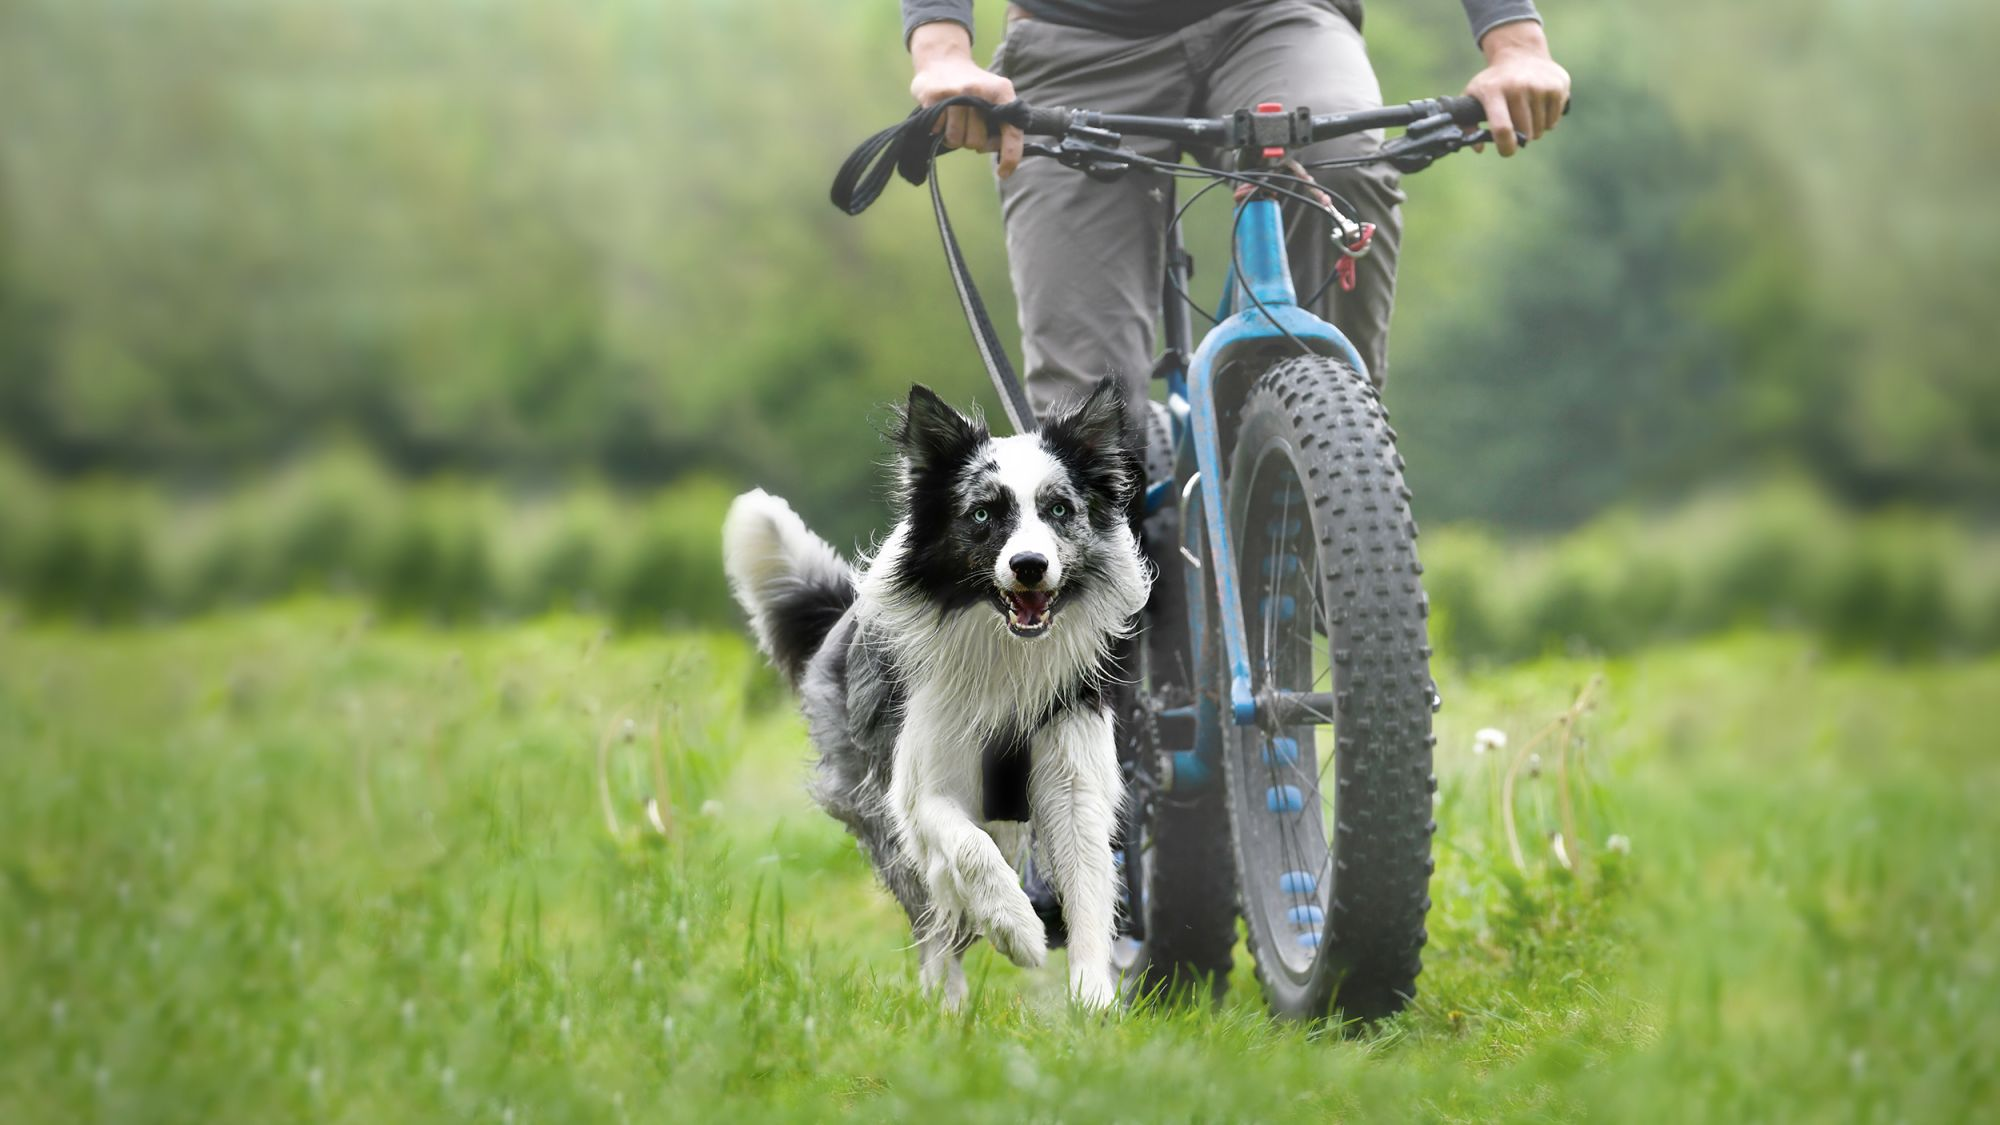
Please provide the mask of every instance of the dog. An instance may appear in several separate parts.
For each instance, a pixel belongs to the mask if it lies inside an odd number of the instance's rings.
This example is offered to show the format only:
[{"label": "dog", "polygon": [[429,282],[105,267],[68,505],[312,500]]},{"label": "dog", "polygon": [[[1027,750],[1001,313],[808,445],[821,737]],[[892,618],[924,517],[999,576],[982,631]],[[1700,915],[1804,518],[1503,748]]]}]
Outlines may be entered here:
[{"label": "dog", "polygon": [[1048,935],[1011,862],[1028,839],[1059,900],[1068,935],[1069,996],[1082,1005],[1103,1009],[1118,996],[1110,959],[1117,906],[1112,844],[1123,796],[1111,704],[1115,645],[1131,633],[1148,595],[1151,576],[1128,518],[1143,474],[1127,435],[1125,404],[1113,378],[1078,403],[1055,412],[1037,432],[997,438],[922,385],[912,387],[896,428],[895,526],[869,560],[850,566],[781,500],[757,489],[734,500],[722,529],[726,573],[764,654],[796,690],[818,757],[810,791],[818,804],[847,827],[912,922],[922,987],[954,1010],[966,995],[962,953],[979,935],[1024,969],[1041,966]]}]

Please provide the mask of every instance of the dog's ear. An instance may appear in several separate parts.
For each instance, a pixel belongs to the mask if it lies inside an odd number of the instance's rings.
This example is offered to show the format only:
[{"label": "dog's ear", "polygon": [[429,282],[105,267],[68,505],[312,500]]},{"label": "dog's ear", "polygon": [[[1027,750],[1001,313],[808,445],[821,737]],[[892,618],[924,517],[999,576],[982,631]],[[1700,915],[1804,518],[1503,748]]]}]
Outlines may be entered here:
[{"label": "dog's ear", "polygon": [[899,424],[894,439],[913,474],[964,459],[988,436],[984,426],[961,414],[924,385],[915,383],[911,388],[906,405],[900,413]]},{"label": "dog's ear", "polygon": [[1121,510],[1131,502],[1139,479],[1137,462],[1128,445],[1126,402],[1121,380],[1110,375],[1102,379],[1087,397],[1065,410],[1059,410],[1041,427],[1043,445],[1091,492],[1107,501],[1109,508]]}]

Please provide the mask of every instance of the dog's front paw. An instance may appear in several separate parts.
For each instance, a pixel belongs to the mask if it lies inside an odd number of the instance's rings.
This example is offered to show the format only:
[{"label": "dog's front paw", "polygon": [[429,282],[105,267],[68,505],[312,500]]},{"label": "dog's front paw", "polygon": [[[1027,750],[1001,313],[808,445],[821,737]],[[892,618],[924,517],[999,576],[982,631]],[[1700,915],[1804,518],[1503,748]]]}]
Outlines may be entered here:
[{"label": "dog's front paw", "polygon": [[1110,1007],[1117,1001],[1117,991],[1108,971],[1073,971],[1070,978],[1070,997],[1077,1005],[1093,1011],[1100,1011]]},{"label": "dog's front paw", "polygon": [[1020,967],[1032,969],[1042,966],[1047,956],[1046,932],[1044,924],[1018,887],[1008,886],[1012,894],[1001,895],[983,904],[985,909],[976,911],[978,924],[983,934],[996,950]]}]

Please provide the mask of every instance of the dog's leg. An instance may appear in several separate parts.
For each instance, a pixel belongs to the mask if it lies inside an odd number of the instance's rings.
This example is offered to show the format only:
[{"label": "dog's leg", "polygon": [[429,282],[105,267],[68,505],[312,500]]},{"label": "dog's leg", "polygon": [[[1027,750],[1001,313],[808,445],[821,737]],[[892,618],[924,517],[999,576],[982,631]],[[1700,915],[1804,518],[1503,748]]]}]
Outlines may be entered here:
[{"label": "dog's leg", "polygon": [[1094,1009],[1109,1006],[1117,997],[1109,958],[1115,923],[1116,893],[1111,847],[1123,790],[1118,768],[1112,717],[1108,711],[1079,709],[1056,719],[1036,739],[1029,795],[1038,839],[1047,857],[1050,874],[1063,903],[1068,932],[1069,988],[1073,999]]},{"label": "dog's leg", "polygon": [[920,983],[925,993],[939,992],[943,1009],[955,1012],[961,1007],[967,993],[967,984],[962,963],[962,946],[954,940],[952,935],[932,928],[931,932],[919,937],[920,961]]},{"label": "dog's leg", "polygon": [[929,927],[947,936],[961,919],[986,937],[1000,953],[1024,968],[1040,967],[1046,955],[1044,928],[996,841],[975,823],[969,812],[978,796],[979,747],[967,744],[966,733],[946,701],[926,699],[921,690],[911,697],[905,726],[897,740],[889,794],[890,808],[903,848],[927,884],[934,908],[942,913]]}]

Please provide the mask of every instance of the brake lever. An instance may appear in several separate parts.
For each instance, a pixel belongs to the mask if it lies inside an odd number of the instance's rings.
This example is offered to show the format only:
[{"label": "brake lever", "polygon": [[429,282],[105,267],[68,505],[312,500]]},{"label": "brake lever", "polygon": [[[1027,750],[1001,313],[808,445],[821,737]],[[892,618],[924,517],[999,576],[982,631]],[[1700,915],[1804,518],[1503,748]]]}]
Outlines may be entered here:
[{"label": "brake lever", "polygon": [[1131,154],[1122,149],[1122,136],[1117,133],[1099,129],[1073,126],[1060,141],[1055,154],[1060,162],[1069,167],[1080,169],[1093,178],[1103,182],[1111,182],[1120,178],[1129,170]]},{"label": "brake lever", "polygon": [[[1475,133],[1466,136],[1465,145],[1475,145],[1492,143],[1494,139],[1490,128],[1483,127]],[[1516,143],[1517,149],[1524,149],[1529,146],[1530,142],[1526,136],[1516,133]]]},{"label": "brake lever", "polygon": [[1400,138],[1384,146],[1381,154],[1402,173],[1420,172],[1441,157],[1456,151],[1470,142],[1460,126],[1447,114],[1437,114],[1413,123]]}]

